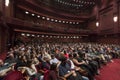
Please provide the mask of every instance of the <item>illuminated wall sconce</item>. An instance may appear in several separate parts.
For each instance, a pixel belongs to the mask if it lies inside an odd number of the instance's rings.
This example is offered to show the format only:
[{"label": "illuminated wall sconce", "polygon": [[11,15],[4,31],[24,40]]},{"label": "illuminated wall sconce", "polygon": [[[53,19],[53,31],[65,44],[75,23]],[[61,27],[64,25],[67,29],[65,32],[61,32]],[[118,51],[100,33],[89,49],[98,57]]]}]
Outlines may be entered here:
[{"label": "illuminated wall sconce", "polygon": [[99,26],[99,22],[97,20],[96,24],[97,28]]},{"label": "illuminated wall sconce", "polygon": [[114,22],[117,22],[118,20],[118,16],[114,16],[113,19]]},{"label": "illuminated wall sconce", "polygon": [[8,1],[10,0],[5,0],[5,6],[7,6],[8,7],[10,2]]}]

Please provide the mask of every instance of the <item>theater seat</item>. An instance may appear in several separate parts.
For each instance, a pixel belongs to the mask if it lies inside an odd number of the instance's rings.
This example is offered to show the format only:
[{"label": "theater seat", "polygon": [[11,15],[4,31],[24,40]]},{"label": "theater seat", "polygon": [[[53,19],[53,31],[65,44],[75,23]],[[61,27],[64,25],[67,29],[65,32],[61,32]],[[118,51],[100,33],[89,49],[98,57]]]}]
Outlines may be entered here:
[{"label": "theater seat", "polygon": [[21,72],[19,71],[12,71],[8,73],[3,80],[25,80]]}]

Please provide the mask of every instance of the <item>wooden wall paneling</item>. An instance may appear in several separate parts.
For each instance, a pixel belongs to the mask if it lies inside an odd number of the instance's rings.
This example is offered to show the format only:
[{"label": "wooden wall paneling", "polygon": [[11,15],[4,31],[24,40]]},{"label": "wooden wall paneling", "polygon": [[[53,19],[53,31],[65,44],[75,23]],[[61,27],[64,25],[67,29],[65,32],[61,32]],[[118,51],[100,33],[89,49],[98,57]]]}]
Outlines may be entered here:
[{"label": "wooden wall paneling", "polygon": [[120,34],[120,1],[118,4],[118,31]]},{"label": "wooden wall paneling", "polygon": [[2,51],[2,47],[1,43],[2,45],[1,38],[2,34],[1,31],[2,33],[1,28],[1,24],[0,26],[0,54]]},{"label": "wooden wall paneling", "polygon": [[[106,32],[103,31],[107,31],[107,33],[109,33],[113,32],[112,33],[114,32],[114,27],[113,16],[113,9],[111,9],[107,8],[109,9],[104,10],[102,14],[101,13],[99,19],[100,17],[100,26],[99,31],[100,29],[101,33],[106,33]],[[111,31],[108,31],[109,30]],[[112,30],[113,30],[113,31],[112,31]]]}]

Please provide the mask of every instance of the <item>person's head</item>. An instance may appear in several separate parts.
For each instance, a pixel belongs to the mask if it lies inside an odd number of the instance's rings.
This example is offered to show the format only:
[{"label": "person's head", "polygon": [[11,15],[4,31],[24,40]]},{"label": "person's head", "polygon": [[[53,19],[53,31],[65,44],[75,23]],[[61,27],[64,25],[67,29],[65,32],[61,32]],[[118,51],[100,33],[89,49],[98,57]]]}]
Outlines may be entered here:
[{"label": "person's head", "polygon": [[10,53],[9,56],[10,58],[14,58],[14,54],[12,53]]},{"label": "person's head", "polygon": [[67,54],[66,50],[65,52],[64,50],[64,54]]},{"label": "person's head", "polygon": [[55,57],[55,55],[52,54],[51,57],[53,60]]},{"label": "person's head", "polygon": [[0,59],[0,65],[1,67],[4,63],[2,59]]},{"label": "person's head", "polygon": [[20,57],[20,60],[23,61],[27,61],[27,59],[25,55],[24,55]]},{"label": "person's head", "polygon": [[69,58],[72,59],[73,57],[73,55],[71,54],[69,54]]},{"label": "person's head", "polygon": [[30,59],[28,60],[27,61],[27,67],[31,67],[31,66],[33,63],[34,62]]},{"label": "person's head", "polygon": [[67,58],[63,56],[62,55],[60,59],[61,63],[61,64],[65,65],[67,60]]},{"label": "person's head", "polygon": [[49,62],[50,60],[46,55],[43,59],[44,61]]},{"label": "person's head", "polygon": [[77,53],[74,53],[73,56],[74,58],[78,57]]},{"label": "person's head", "polygon": [[52,65],[51,63],[50,70],[57,70],[57,64],[53,63]]}]

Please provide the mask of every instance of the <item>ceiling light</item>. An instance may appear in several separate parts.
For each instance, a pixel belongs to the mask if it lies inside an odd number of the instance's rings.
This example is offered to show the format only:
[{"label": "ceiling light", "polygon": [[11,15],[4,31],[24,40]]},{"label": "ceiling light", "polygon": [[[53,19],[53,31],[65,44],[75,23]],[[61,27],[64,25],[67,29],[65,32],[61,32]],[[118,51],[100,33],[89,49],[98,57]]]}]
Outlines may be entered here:
[{"label": "ceiling light", "polygon": [[61,23],[61,20],[58,21]]},{"label": "ceiling light", "polygon": [[40,37],[40,35],[37,35],[37,37]]},{"label": "ceiling light", "polygon": [[37,17],[40,18],[39,14]]},{"label": "ceiling light", "polygon": [[63,37],[66,38],[66,36]]},{"label": "ceiling light", "polygon": [[43,37],[44,37],[44,35],[40,36]]},{"label": "ceiling light", "polygon": [[45,19],[45,17],[42,17],[42,19]]},{"label": "ceiling light", "polygon": [[25,36],[25,34],[23,33],[20,34],[23,36]]},{"label": "ceiling light", "polygon": [[50,20],[50,18],[47,18],[47,20]]},{"label": "ceiling light", "polygon": [[75,36],[72,38],[77,38]]},{"label": "ceiling light", "polygon": [[32,38],[33,37],[36,35],[32,34]]},{"label": "ceiling light", "polygon": [[26,10],[25,14],[29,14],[28,10],[27,12]]},{"label": "ceiling light", "polygon": [[51,21],[54,21],[54,19],[51,19]]},{"label": "ceiling light", "polygon": [[28,36],[30,36],[30,34],[25,35]]},{"label": "ceiling light", "polygon": [[65,23],[65,21],[62,22]]},{"label": "ceiling light", "polygon": [[35,14],[32,14],[32,16],[35,16]]},{"label": "ceiling light", "polygon": [[72,24],[72,22],[68,22],[71,24]]},{"label": "ceiling light", "polygon": [[56,23],[58,20],[55,20]]},{"label": "ceiling light", "polygon": [[79,22],[75,23],[78,24],[79,24]]},{"label": "ceiling light", "polygon": [[65,22],[68,23],[68,22],[69,21]]}]

